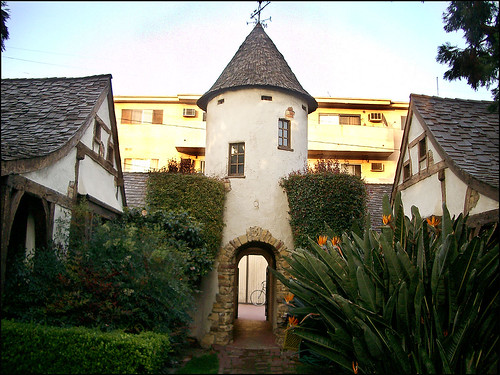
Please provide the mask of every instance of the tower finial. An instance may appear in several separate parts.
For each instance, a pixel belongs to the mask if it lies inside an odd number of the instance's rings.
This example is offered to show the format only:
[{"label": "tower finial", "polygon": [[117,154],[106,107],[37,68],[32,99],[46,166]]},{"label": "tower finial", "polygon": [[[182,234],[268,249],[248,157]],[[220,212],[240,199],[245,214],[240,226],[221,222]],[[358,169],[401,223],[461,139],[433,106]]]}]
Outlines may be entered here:
[{"label": "tower finial", "polygon": [[269,6],[270,1],[266,1],[264,5],[262,6],[263,1],[258,1],[258,8],[252,13],[250,17],[253,19],[254,18],[257,16],[257,18],[252,22],[247,22],[247,24],[252,23],[256,24],[260,24],[264,27],[268,26],[263,23],[264,22],[268,20],[271,21],[271,17],[270,17],[267,19],[261,21],[260,15],[261,17],[261,12],[268,4]]}]

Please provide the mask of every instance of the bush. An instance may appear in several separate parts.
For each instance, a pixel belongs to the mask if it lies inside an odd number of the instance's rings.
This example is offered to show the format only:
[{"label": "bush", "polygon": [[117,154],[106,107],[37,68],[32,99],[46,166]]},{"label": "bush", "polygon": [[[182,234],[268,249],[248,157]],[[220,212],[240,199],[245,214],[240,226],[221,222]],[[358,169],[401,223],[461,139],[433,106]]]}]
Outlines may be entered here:
[{"label": "bush", "polygon": [[297,249],[289,259],[291,280],[271,269],[295,296],[290,302],[290,313],[302,321],[292,329],[316,353],[328,359],[335,371],[352,371],[366,373],[494,373],[498,366],[496,319],[498,308],[498,232],[495,226],[474,238],[462,215],[452,220],[444,204],[442,219],[433,217],[423,221],[416,207],[412,207],[412,220],[405,216],[399,194],[391,211],[388,196],[384,197],[384,226],[380,234],[366,227],[363,238],[352,232],[349,236],[345,233],[339,243],[332,230],[320,244],[310,240],[309,250]]},{"label": "bush", "polygon": [[120,374],[127,373],[158,373],[164,366],[171,348],[168,335],[148,332],[137,335],[127,334],[121,331],[115,331],[108,333],[103,333],[97,330],[79,327],[67,328],[60,328],[2,320],[2,373],[22,374],[31,373],[93,374],[114,373]]},{"label": "bush", "polygon": [[222,238],[225,192],[223,182],[200,174],[169,173],[165,171],[150,172],[149,175],[146,199],[148,210],[152,212],[161,211],[185,211],[197,221],[203,224],[202,236],[207,248],[209,259],[213,260],[218,252]]},{"label": "bush", "polygon": [[204,267],[203,253],[192,255],[197,250],[188,246],[201,243],[200,227],[189,219],[185,213],[164,213],[157,223],[154,218],[138,220],[137,215],[129,214],[122,219],[94,226],[92,236],[86,240],[72,241],[72,247],[59,254],[52,249],[37,249],[31,266],[20,258],[12,267],[13,271],[6,280],[6,287],[2,302],[2,313],[7,317],[22,321],[31,321],[59,326],[74,326],[97,327],[103,330],[123,329],[127,332],[136,333],[147,330],[170,333],[172,340],[181,340],[187,333],[194,304],[192,286],[197,274],[189,268],[200,265]]},{"label": "bush", "polygon": [[308,237],[316,238],[325,231],[325,222],[334,232],[338,236],[353,226],[363,228],[366,212],[367,193],[364,183],[360,177],[341,172],[336,162],[328,161],[319,161],[314,168],[310,168],[303,172],[294,172],[280,182],[287,194],[290,211],[290,222],[296,247],[308,247]]}]

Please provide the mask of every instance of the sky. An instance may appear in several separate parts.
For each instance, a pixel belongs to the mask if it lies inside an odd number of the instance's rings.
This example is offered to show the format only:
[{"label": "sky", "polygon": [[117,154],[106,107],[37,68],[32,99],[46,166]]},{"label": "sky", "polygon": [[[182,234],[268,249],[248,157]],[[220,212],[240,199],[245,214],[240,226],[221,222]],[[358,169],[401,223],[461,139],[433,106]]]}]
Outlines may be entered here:
[{"label": "sky", "polygon": [[[203,94],[213,85],[254,26],[250,16],[257,9],[258,1],[201,2],[181,1],[81,2],[7,1],[10,17],[7,21],[9,37],[1,54],[1,78],[79,77],[111,73],[113,94],[129,96],[174,96],[180,94]],[[449,82],[442,78],[449,66],[436,62],[438,46],[447,42],[462,48],[466,45],[461,32],[445,33],[443,15],[450,2],[428,1],[355,2],[323,1],[272,1],[262,11],[261,19],[266,21],[265,31],[280,51],[305,90],[314,97],[389,99],[408,102],[411,93],[463,99],[492,100],[491,92],[484,87],[475,92],[464,80]]]}]

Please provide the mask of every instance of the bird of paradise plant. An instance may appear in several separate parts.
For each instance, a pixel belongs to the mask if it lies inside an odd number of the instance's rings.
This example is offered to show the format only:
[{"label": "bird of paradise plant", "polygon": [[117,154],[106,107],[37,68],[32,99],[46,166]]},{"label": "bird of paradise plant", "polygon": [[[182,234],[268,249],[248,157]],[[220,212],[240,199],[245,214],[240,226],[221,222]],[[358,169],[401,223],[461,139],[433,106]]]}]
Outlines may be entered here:
[{"label": "bird of paradise plant", "polygon": [[[342,234],[342,257],[333,247],[331,241],[325,242],[329,252],[311,239],[309,249],[296,249],[285,259],[289,265],[286,271],[295,279],[286,277],[275,270],[271,270],[301,303],[295,307],[289,306],[289,313],[298,318],[315,314],[313,319],[303,319],[293,330],[311,350],[330,361],[332,372],[387,373],[495,373],[498,363],[497,349],[499,341],[496,329],[496,315],[499,305],[498,275],[499,255],[498,232],[496,224],[486,229],[479,235],[472,237],[472,230],[466,226],[467,218],[462,215],[452,219],[444,203],[442,217],[439,224],[436,219],[422,220],[417,207],[411,207],[412,218],[405,216],[399,193],[392,208],[386,195],[383,200],[383,212],[387,225],[378,232],[367,227],[361,236],[354,232]],[[433,231],[435,225],[439,225],[439,231]]]}]

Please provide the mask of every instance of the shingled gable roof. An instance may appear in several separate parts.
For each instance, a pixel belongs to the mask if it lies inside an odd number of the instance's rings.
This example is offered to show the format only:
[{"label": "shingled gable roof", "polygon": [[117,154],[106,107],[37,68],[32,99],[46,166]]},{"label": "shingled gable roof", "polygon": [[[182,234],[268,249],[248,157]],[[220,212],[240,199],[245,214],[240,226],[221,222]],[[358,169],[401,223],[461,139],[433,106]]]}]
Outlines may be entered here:
[{"label": "shingled gable roof", "polygon": [[[492,113],[487,109],[493,102],[458,99],[453,99],[430,96],[411,94],[409,111],[414,113],[421,123],[431,141],[447,164],[449,168],[475,189],[489,196],[498,200],[499,176],[499,112]],[[406,147],[406,136],[403,140],[402,146]],[[397,176],[401,167],[398,166]]]},{"label": "shingled gable roof", "polygon": [[1,152],[2,174],[25,172],[43,167],[67,154],[77,143],[89,125],[93,123],[94,116],[100,105],[107,96],[112,100],[111,84],[111,74],[86,77],[71,78],[1,79]]},{"label": "shingled gable roof", "polygon": [[282,55],[278,50],[275,45],[263,29],[260,23],[257,23],[212,87],[197,101],[197,105],[202,109],[206,111],[208,102],[214,97],[224,91],[230,89],[238,89],[251,86],[276,88],[297,94],[303,97],[307,103],[308,107],[308,113],[312,113],[317,109],[318,105],[315,99],[308,93],[303,88]]}]

